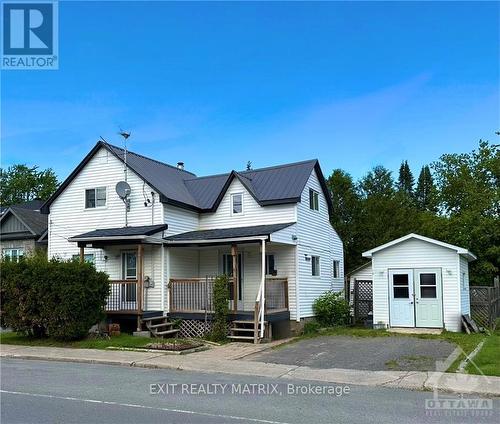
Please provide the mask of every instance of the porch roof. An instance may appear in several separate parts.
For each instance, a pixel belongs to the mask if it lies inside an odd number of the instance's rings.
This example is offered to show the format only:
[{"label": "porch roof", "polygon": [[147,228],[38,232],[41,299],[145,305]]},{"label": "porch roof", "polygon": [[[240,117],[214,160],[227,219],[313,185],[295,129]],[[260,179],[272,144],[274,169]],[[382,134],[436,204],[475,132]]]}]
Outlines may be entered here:
[{"label": "porch roof", "polygon": [[284,223],[276,224],[241,227],[192,231],[174,235],[164,238],[169,243],[175,244],[176,243],[182,244],[189,243],[213,243],[219,241],[226,241],[238,239],[248,239],[262,237],[268,237],[273,233],[284,229],[294,224],[293,222],[291,223]]},{"label": "porch roof", "polygon": [[94,242],[103,242],[110,241],[114,242],[125,241],[132,241],[139,242],[168,228],[168,224],[158,224],[160,225],[138,226],[132,226],[116,228],[98,229],[78,235],[69,238],[69,241],[81,243]]}]

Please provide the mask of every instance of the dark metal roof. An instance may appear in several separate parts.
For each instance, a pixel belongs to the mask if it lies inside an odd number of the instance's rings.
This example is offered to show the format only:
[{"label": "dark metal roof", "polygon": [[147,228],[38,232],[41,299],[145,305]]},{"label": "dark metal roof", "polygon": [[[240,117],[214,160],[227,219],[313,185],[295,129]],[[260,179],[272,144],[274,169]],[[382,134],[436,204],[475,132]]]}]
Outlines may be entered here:
[{"label": "dark metal roof", "polygon": [[[200,212],[215,212],[234,177],[239,179],[256,201],[263,206],[268,205],[300,202],[300,196],[313,169],[316,170],[331,212],[331,198],[325,183],[324,178],[317,160],[312,160],[241,172],[233,171],[226,174],[202,177],[198,177],[191,173],[173,166],[127,151],[127,163],[131,170],[137,174],[159,193],[161,201]],[[124,150],[116,146],[100,141],[61,185],[54,195],[42,206],[42,213],[49,213],[50,205],[99,149],[104,147],[120,160],[124,161]]]},{"label": "dark metal roof", "polygon": [[128,227],[114,228],[102,229],[98,229],[78,235],[71,237],[70,240],[75,239],[93,239],[97,238],[101,239],[107,237],[119,237],[142,236],[149,236],[155,234],[168,228],[168,224],[159,224],[161,225],[140,226]]},{"label": "dark metal roof", "polygon": [[273,233],[288,227],[295,223],[283,223],[281,224],[277,224],[229,228],[193,231],[174,235],[164,238],[168,241],[187,241],[206,240],[227,239],[243,237],[262,236],[267,236]]},{"label": "dark metal roof", "polygon": [[35,236],[40,236],[48,229],[48,216],[40,213],[38,209],[43,202],[37,200],[9,207],[1,216],[0,221],[2,221],[12,214],[25,225],[30,232]]}]

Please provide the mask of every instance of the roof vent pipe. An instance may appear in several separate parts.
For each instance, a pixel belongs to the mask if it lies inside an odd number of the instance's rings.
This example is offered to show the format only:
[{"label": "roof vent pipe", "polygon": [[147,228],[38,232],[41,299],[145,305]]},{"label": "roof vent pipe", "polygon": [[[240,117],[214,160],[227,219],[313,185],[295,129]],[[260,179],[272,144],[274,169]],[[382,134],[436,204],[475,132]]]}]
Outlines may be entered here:
[{"label": "roof vent pipe", "polygon": [[184,170],[184,162],[178,162],[177,165],[177,169],[182,170]]}]

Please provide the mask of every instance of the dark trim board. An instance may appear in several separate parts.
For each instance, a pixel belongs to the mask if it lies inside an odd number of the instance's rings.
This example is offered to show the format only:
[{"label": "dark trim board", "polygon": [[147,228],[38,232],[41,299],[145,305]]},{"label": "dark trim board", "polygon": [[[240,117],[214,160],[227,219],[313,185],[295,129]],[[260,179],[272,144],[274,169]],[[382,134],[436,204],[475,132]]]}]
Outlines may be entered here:
[{"label": "dark trim board", "polygon": [[[168,317],[172,319],[200,320],[205,320],[205,318],[209,321],[213,320],[213,314],[201,312],[175,312],[173,313],[168,313]],[[290,320],[290,311],[276,311],[278,312],[266,313],[265,316],[265,321],[272,322],[286,321]],[[231,311],[228,316],[228,321],[239,320],[254,320],[254,311],[238,311],[235,313]]]}]

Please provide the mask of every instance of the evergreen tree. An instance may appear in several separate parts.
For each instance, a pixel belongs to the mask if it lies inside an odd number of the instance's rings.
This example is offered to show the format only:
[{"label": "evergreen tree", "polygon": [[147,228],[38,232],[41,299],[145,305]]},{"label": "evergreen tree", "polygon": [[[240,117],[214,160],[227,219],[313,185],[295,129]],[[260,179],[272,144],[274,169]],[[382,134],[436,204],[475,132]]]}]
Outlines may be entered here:
[{"label": "evergreen tree", "polygon": [[428,165],[422,167],[418,180],[415,196],[417,205],[420,210],[432,212],[436,212],[437,208],[437,196],[436,189],[430,169]]},{"label": "evergreen tree", "polygon": [[413,194],[414,178],[407,161],[402,162],[399,171],[399,176],[397,185],[400,192],[404,193],[410,197],[412,197]]}]

